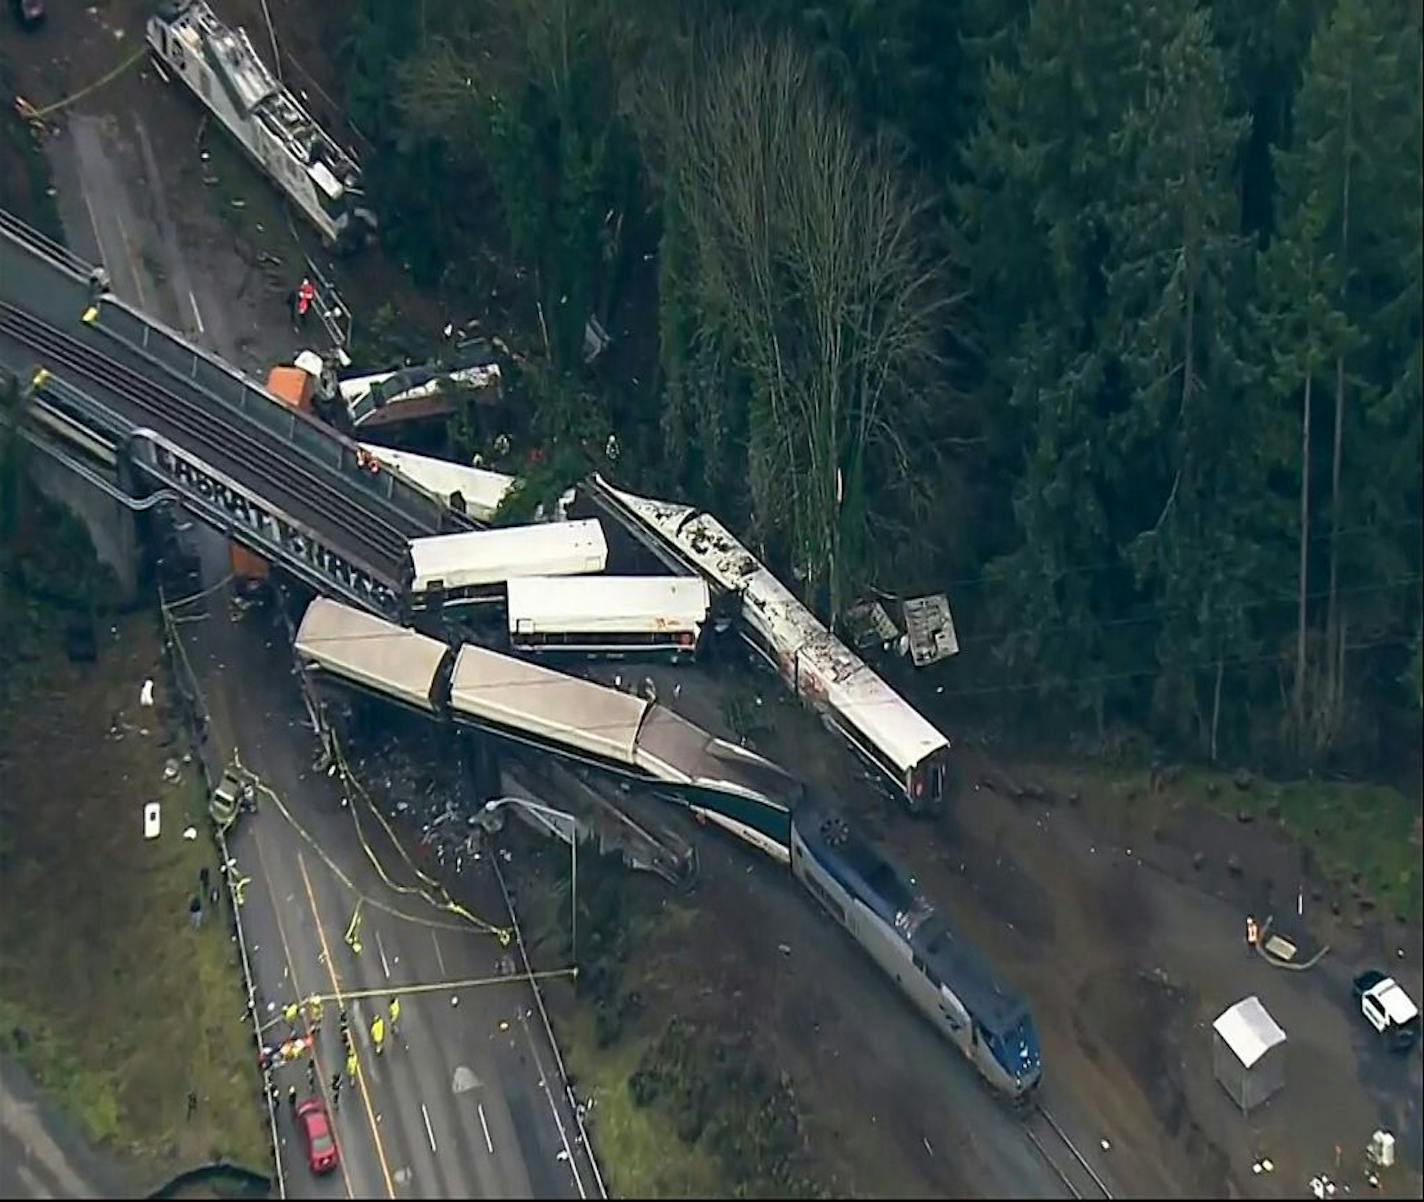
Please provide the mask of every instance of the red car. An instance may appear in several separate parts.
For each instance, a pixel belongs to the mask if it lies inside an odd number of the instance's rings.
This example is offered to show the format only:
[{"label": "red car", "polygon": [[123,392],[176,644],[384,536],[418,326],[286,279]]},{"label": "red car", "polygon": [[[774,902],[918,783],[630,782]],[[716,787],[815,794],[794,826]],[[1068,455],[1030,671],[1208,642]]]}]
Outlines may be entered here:
[{"label": "red car", "polygon": [[296,1111],[296,1119],[305,1143],[309,1167],[314,1174],[325,1174],[335,1169],[340,1158],[324,1103],[320,1099],[312,1098],[299,1104]]}]

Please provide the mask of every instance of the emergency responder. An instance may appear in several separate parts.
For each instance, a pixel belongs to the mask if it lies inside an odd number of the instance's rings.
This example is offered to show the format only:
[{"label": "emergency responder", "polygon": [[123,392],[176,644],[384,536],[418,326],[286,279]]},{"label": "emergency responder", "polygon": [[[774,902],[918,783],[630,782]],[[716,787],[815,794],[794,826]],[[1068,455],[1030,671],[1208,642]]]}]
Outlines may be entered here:
[{"label": "emergency responder", "polygon": [[304,278],[296,291],[295,306],[295,314],[298,324],[304,325],[315,298],[315,288],[309,278]]},{"label": "emergency responder", "polygon": [[389,1002],[390,1029],[393,1037],[398,1035],[398,1025],[401,1009],[399,999],[393,996]]},{"label": "emergency responder", "polygon": [[356,1076],[357,1068],[357,1057],[354,1048],[348,1050],[345,1066],[347,1078],[354,1081]]},{"label": "emergency responder", "polygon": [[373,1020],[371,1026],[371,1035],[376,1055],[382,1055],[385,1033],[385,1022],[381,1016],[377,1015]]},{"label": "emergency responder", "polygon": [[1253,915],[1248,915],[1246,919],[1246,940],[1248,951],[1254,951],[1257,947],[1259,936],[1259,929],[1256,921]]},{"label": "emergency responder", "polygon": [[341,1072],[334,1073],[331,1079],[330,1085],[333,1109],[339,1111],[339,1104],[340,1092],[343,1078]]}]

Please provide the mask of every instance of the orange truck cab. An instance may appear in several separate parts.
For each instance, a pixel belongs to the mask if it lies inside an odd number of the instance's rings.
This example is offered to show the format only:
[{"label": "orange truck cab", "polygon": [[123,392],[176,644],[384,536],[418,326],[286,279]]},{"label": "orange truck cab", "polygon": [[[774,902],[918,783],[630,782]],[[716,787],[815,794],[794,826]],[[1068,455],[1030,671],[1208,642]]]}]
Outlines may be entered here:
[{"label": "orange truck cab", "polygon": [[[296,367],[283,365],[271,368],[267,381],[267,390],[289,408],[310,412],[315,383],[309,372]],[[230,540],[230,567],[236,591],[241,595],[250,596],[259,591],[268,579],[270,568],[268,561],[234,540]]]}]

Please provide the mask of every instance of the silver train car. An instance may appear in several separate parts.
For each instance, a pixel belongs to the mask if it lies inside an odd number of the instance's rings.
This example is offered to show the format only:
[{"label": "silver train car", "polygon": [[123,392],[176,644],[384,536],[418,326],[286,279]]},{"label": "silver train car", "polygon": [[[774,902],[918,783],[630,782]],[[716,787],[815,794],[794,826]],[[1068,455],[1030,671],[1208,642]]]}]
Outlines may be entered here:
[{"label": "silver train car", "polygon": [[949,739],[837,638],[751,552],[711,515],[686,505],[649,498],[619,490],[596,474],[584,487],[630,535],[675,570],[700,574],[717,592],[739,600],[739,630],[747,645],[775,670],[789,690],[815,710],[875,772],[878,780],[913,812],[930,812],[942,806],[949,789],[951,744]]},{"label": "silver train car", "polygon": [[352,156],[340,147],[270,72],[252,46],[245,31],[224,26],[204,0],[161,0],[146,26],[146,38],[155,58],[169,74],[182,81],[242,146],[246,153],[318,231],[326,245],[344,250],[357,248],[377,228],[376,216],[362,204],[361,170]]},{"label": "silver train car", "polygon": [[791,813],[802,794],[801,782],[761,756],[715,737],[663,705],[468,643],[453,649],[441,641],[323,597],[310,602],[296,635],[295,652],[304,666],[339,684],[412,709],[434,718],[473,726],[509,741],[586,763],[650,785],[655,791],[783,863],[787,862]]},{"label": "silver train car", "polygon": [[957,939],[914,886],[836,814],[809,802],[793,812],[789,863],[796,878],[869,955],[943,1035],[958,1048],[993,1089],[1015,1101],[1029,1098],[1041,1079],[1041,1050],[1032,1018],[1021,995],[1000,985],[976,950]]}]

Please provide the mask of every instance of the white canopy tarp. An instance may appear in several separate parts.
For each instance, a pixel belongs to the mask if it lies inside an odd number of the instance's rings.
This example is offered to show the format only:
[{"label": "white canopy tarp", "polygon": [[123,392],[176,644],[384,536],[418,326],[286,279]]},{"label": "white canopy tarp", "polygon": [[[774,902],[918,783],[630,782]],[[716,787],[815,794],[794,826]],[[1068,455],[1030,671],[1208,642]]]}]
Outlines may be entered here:
[{"label": "white canopy tarp", "polygon": [[1268,1098],[1284,1085],[1284,1046],[1288,1038],[1255,995],[1236,1002],[1214,1021],[1213,1056],[1215,1074],[1244,1112]]}]

